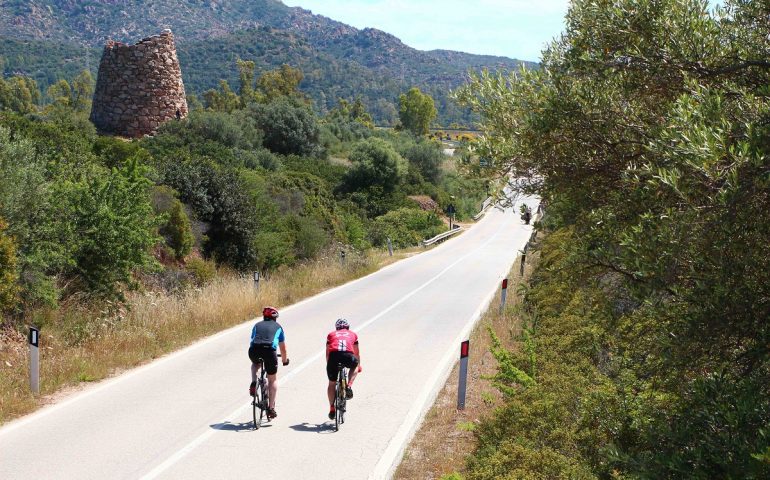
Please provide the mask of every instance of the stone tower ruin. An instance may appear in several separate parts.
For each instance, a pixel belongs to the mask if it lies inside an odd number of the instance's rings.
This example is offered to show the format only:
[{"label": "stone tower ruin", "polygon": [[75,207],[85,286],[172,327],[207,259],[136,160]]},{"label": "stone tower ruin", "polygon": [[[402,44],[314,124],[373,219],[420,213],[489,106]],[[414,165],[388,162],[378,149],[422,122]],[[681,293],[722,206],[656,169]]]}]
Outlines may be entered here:
[{"label": "stone tower ruin", "polygon": [[173,35],[169,29],[159,35],[146,38],[134,45],[127,45],[110,40],[105,46],[99,68],[90,118],[99,131],[134,138],[154,133],[160,125],[167,121],[187,117],[188,109]]}]

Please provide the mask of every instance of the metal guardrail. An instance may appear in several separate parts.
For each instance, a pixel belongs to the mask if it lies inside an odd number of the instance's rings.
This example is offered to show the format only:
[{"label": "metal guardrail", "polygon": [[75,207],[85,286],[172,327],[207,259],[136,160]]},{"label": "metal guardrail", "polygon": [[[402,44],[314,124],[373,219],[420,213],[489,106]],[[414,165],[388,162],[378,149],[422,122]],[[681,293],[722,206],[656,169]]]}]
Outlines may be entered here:
[{"label": "metal guardrail", "polygon": [[487,197],[487,199],[482,202],[482,207],[480,212],[476,215],[472,217],[474,221],[478,221],[494,203],[493,201],[493,197],[489,196],[491,197]]},{"label": "metal guardrail", "polygon": [[422,245],[425,247],[442,241],[451,236],[465,229],[461,227],[458,227],[451,230],[442,233],[430,239],[424,240],[422,241]]}]

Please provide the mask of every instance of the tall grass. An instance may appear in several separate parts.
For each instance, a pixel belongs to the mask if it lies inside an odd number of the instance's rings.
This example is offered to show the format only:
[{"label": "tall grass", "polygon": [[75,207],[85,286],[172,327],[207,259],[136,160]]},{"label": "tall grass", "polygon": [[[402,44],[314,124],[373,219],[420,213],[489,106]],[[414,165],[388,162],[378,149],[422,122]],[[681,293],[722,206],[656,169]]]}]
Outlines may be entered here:
[{"label": "tall grass", "polygon": [[176,293],[146,291],[129,294],[125,304],[88,305],[83,302],[70,301],[55,311],[37,312],[29,321],[41,326],[41,396],[35,396],[29,390],[27,349],[24,334],[14,330],[0,331],[0,424],[56,400],[56,394],[81,383],[100,380],[122,370],[136,366],[190,344],[196,340],[253,318],[264,305],[285,306],[334,286],[365,275],[384,265],[409,254],[405,252],[392,258],[381,252],[371,252],[365,255],[349,254],[344,265],[338,257],[330,256],[277,272],[262,280],[256,292],[252,278],[222,271],[210,284]]}]

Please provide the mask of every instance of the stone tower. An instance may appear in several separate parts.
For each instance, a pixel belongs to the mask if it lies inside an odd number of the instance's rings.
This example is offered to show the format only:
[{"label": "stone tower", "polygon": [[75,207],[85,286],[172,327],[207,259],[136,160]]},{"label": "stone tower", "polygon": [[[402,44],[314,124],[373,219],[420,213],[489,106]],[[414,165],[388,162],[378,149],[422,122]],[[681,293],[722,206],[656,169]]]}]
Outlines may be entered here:
[{"label": "stone tower", "polygon": [[111,41],[105,45],[99,68],[90,118],[99,131],[129,137],[140,137],[146,134],[153,134],[161,124],[169,120],[187,117],[188,109],[173,35],[169,29],[159,35],[145,38],[133,46]]}]

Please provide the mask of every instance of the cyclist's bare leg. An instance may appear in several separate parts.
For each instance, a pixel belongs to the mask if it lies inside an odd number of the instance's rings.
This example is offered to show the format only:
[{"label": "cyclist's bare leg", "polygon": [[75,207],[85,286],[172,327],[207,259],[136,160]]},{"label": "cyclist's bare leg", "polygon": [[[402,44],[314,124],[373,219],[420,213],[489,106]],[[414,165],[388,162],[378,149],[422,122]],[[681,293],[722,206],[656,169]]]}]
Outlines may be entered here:
[{"label": "cyclist's bare leg", "polygon": [[268,374],[267,376],[268,380],[269,404],[270,409],[275,409],[275,403],[277,392],[278,387],[277,386],[277,379],[276,381],[277,374],[272,375]]},{"label": "cyclist's bare leg", "polygon": [[335,390],[336,382],[337,381],[329,381],[327,389],[327,396],[329,401],[330,409],[334,404]]},{"label": "cyclist's bare leg", "polygon": [[252,363],[251,366],[251,380],[252,382],[256,382],[257,376],[257,372],[258,368],[257,364]]},{"label": "cyclist's bare leg", "polygon": [[358,373],[358,367],[356,366],[355,368],[351,368],[349,369],[348,378],[348,386],[352,387],[353,384],[356,377]]}]

